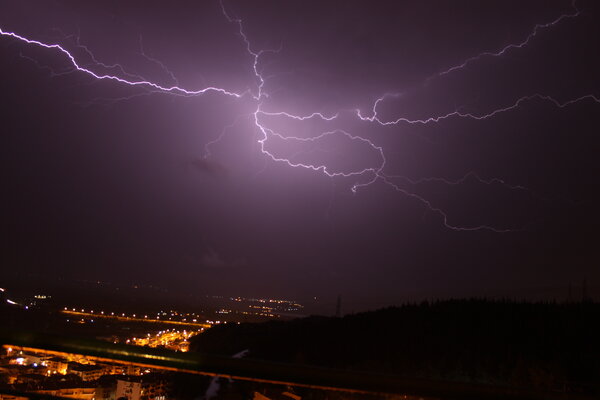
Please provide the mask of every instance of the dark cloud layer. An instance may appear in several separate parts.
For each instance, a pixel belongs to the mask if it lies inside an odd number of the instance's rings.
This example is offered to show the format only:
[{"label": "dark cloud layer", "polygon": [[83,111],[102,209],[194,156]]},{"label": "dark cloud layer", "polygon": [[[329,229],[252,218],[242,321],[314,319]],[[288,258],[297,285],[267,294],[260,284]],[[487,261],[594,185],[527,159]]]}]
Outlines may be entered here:
[{"label": "dark cloud layer", "polygon": [[[192,97],[170,96],[95,79],[69,69],[68,61],[55,51],[27,46],[5,36],[0,37],[1,161],[3,239],[1,246],[2,269],[121,281],[149,281],[191,292],[311,298],[343,296],[356,304],[356,308],[434,296],[566,297],[568,282],[579,284],[585,276],[592,292],[600,286],[596,252],[599,103],[583,100],[562,109],[543,99],[526,100],[520,107],[483,121],[451,117],[438,123],[384,127],[357,119],[356,108],[368,116],[374,101],[385,93],[393,94],[378,109],[381,119],[420,119],[457,111],[479,115],[510,105],[523,96],[540,93],[564,102],[588,94],[600,95],[598,43],[600,11],[594,1],[575,3],[582,13],[536,35],[529,45],[500,57],[485,57],[462,70],[439,78],[436,74],[480,52],[497,50],[530,34],[535,25],[574,11],[568,1],[353,2],[224,2],[231,15],[241,18],[254,50],[282,48],[278,53],[263,56],[258,67],[267,80],[261,107],[268,112],[340,114],[336,122],[265,117],[272,129],[300,139],[341,129],[385,148],[385,175],[400,188],[424,198],[447,214],[449,224],[470,227],[484,225],[518,230],[512,233],[458,232],[445,228],[441,216],[413,197],[402,194],[380,181],[352,193],[353,184],[367,182],[371,177],[329,178],[322,173],[271,161],[260,152],[260,135],[251,117],[257,103],[247,96],[240,100],[215,94]],[[105,73],[140,75],[164,85],[178,84],[196,89],[210,84],[238,92],[257,89],[251,61],[235,24],[226,21],[218,2],[168,4],[161,2],[23,2],[0,4],[0,28],[68,47],[83,62]],[[325,166],[331,173],[379,166],[380,154],[362,141],[337,133],[317,142],[269,140],[265,147],[277,157]],[[94,65],[88,50],[108,66]]]}]

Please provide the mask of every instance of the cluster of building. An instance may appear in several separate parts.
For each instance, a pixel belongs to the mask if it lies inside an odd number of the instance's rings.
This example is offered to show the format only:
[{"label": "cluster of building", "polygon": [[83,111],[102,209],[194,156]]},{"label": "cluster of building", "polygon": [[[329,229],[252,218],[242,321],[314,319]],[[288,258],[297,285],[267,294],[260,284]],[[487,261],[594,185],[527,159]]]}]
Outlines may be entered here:
[{"label": "cluster of building", "polygon": [[293,300],[272,299],[260,298],[230,297],[228,298],[221,298],[224,304],[228,304],[230,307],[222,307],[217,310],[215,314],[224,314],[229,316],[229,320],[235,320],[235,316],[261,317],[259,320],[270,319],[285,317],[295,317],[301,315],[299,314],[305,307]]},{"label": "cluster of building", "polygon": [[193,336],[205,330],[202,328],[196,330],[190,330],[168,329],[160,331],[154,334],[149,333],[145,336],[139,337],[135,337],[126,340],[126,344],[131,344],[139,346],[146,346],[154,348],[159,347],[165,348],[171,350],[185,352],[189,351],[189,339]]},{"label": "cluster of building", "polygon": [[[135,365],[103,362],[99,362],[84,356],[65,354],[58,355],[53,352],[35,351],[6,347],[0,360],[0,375],[2,384],[21,392],[31,392],[55,396],[88,400],[165,400],[169,389],[169,380],[166,374],[139,367]],[[0,393],[0,400],[23,400],[27,397],[22,397]]]},{"label": "cluster of building", "polygon": [[240,303],[259,304],[263,307],[251,307],[254,308],[260,308],[267,309],[271,311],[281,311],[290,312],[303,310],[304,306],[292,300],[273,299],[257,298],[233,297],[229,300]]}]

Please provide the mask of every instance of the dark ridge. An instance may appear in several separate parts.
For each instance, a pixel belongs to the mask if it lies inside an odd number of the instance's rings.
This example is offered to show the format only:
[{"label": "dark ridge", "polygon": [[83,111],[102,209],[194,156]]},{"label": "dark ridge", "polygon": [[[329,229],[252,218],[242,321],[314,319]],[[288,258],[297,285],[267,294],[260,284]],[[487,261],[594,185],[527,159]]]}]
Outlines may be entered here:
[{"label": "dark ridge", "polygon": [[248,357],[260,359],[337,368],[392,373],[405,377],[425,378],[489,384],[536,387],[540,389],[600,393],[600,313],[600,304],[591,302],[571,303],[537,303],[478,300],[473,299],[411,304],[337,318],[329,317],[311,317],[284,322],[230,324],[217,326],[194,338],[191,347],[192,351],[229,355],[248,349]]}]

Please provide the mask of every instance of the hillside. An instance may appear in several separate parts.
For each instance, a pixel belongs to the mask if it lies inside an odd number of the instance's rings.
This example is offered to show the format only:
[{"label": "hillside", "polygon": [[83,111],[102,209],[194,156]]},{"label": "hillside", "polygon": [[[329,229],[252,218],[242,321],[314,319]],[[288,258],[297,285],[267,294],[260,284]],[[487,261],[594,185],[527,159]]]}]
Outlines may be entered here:
[{"label": "hillside", "polygon": [[453,300],[441,302],[414,304],[346,316],[342,318],[311,317],[284,322],[275,321],[266,323],[217,326],[196,337],[192,344],[193,351],[230,355],[249,349],[248,357],[301,364],[393,373],[407,377],[417,377],[503,385],[530,386],[551,390],[598,392],[600,377],[600,303],[571,303],[567,304],[474,300]]}]

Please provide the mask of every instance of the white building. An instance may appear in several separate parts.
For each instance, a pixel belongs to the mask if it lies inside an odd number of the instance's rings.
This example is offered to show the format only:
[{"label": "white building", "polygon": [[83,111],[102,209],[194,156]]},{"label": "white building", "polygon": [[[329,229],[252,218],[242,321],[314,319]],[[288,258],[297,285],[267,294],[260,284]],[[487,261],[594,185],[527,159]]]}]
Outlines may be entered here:
[{"label": "white building", "polygon": [[128,400],[140,400],[142,386],[140,382],[128,379],[127,380],[117,379],[117,384],[116,389],[115,398],[118,399],[125,396]]}]

